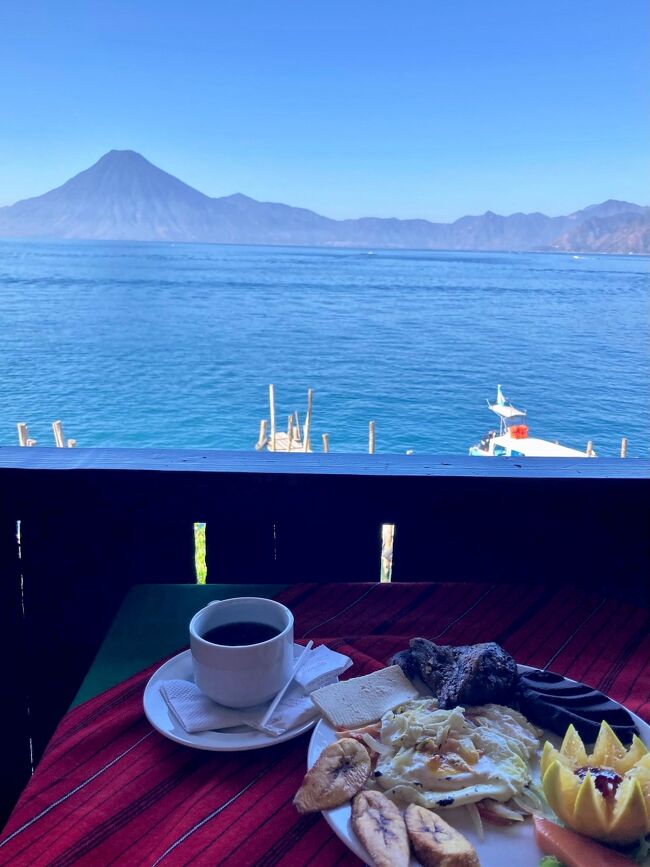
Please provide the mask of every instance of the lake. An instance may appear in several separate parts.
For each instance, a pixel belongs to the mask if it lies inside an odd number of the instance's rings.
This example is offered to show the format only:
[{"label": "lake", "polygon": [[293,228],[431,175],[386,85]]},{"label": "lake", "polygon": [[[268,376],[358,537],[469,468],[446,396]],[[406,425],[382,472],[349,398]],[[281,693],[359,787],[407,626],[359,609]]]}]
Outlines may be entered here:
[{"label": "lake", "polygon": [[369,419],[376,422],[377,451],[463,453],[497,422],[485,402],[495,397],[497,382],[516,406],[527,409],[531,434],[583,449],[590,439],[599,455],[618,455],[621,437],[628,436],[630,456],[650,456],[649,258],[631,256],[476,253],[322,249],[112,242],[4,242],[0,243],[0,445],[17,444],[16,423],[23,420],[40,445],[53,445],[51,421],[62,419],[65,437],[74,437],[80,446],[131,446],[253,449],[261,418],[268,418],[268,383],[275,383],[278,427],[285,430],[287,414],[297,409],[303,415],[308,387],[314,388],[313,444],[319,450],[321,432],[328,432],[331,451],[367,451]]}]

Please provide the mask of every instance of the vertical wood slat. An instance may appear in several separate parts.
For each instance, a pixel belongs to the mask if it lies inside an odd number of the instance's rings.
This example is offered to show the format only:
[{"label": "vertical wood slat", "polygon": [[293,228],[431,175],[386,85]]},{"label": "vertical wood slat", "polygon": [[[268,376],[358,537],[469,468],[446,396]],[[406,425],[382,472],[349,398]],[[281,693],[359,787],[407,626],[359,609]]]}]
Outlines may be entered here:
[{"label": "vertical wood slat", "polygon": [[111,621],[127,590],[136,583],[182,583],[194,580],[194,552],[193,527],[190,522],[176,525],[145,518],[136,521],[130,516],[126,505],[111,512],[89,508],[82,512],[72,501],[61,503],[57,514],[29,514],[22,521],[22,542],[27,660],[35,762],[39,759],[56,725],[67,709],[100,644]]},{"label": "vertical wood slat", "polygon": [[279,583],[369,581],[380,580],[381,526],[372,519],[364,520],[360,517],[355,523],[339,521],[331,517],[316,514],[310,518],[257,521],[250,519],[229,523],[216,519],[206,521],[207,583]]},{"label": "vertical wood slat", "polygon": [[358,479],[341,477],[316,477],[308,475],[264,475],[219,479],[218,490],[206,519],[206,540],[209,582],[266,583],[368,581],[379,580],[381,565],[381,525],[373,495],[378,484],[360,485]]},{"label": "vertical wood slat", "polygon": [[206,549],[207,583],[277,583],[277,565],[275,555],[275,528],[271,515],[265,520],[260,520],[248,515],[233,517],[214,515],[206,518]]},{"label": "vertical wood slat", "polygon": [[319,511],[312,516],[308,514],[300,519],[279,521],[276,527],[278,576],[291,583],[298,582],[336,583],[354,581],[379,581],[381,569],[381,526],[372,515],[361,515],[353,522],[345,514],[339,518],[335,510]]},{"label": "vertical wood slat", "polygon": [[610,480],[522,480],[440,479],[430,497],[420,500],[418,511],[396,516],[396,535],[393,566],[393,580],[480,581],[491,583],[543,583],[551,586],[566,583],[580,585],[647,605],[649,586],[647,571],[650,554],[648,531],[648,504],[644,488]]},{"label": "vertical wood slat", "polygon": [[0,746],[0,827],[2,827],[16,798],[28,780],[31,772],[29,719],[26,686],[27,680],[24,662],[24,643],[19,560],[15,518],[0,511],[0,652],[2,660],[9,661],[3,672],[3,698],[2,710],[3,736]]}]

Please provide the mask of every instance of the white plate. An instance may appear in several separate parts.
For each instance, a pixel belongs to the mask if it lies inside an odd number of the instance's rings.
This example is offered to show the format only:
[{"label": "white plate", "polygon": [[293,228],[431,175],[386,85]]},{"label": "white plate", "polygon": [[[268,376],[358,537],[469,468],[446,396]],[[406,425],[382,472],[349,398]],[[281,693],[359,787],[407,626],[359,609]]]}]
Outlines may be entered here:
[{"label": "white plate", "polygon": [[191,654],[190,650],[186,650],[164,663],[152,676],[145,687],[143,699],[144,712],[151,725],[161,734],[176,742],[193,748],[214,751],[238,751],[258,749],[272,746],[297,737],[312,728],[317,721],[317,717],[276,737],[242,726],[221,731],[212,731],[188,734],[174,718],[160,692],[160,683],[165,680],[174,679],[193,681]]},{"label": "white plate", "polygon": [[[444,810],[442,816],[469,839],[475,847],[482,867],[502,867],[509,864],[518,867],[538,867],[542,854],[535,842],[531,820],[506,827],[491,825],[484,821],[484,840],[478,839],[467,810]],[[338,808],[323,812],[323,816],[337,836],[367,865],[373,865],[373,861],[358,840],[351,827],[351,804],[346,804]],[[310,740],[307,765],[311,767],[325,747],[336,740],[336,732],[325,720],[321,720],[316,727]],[[637,716],[631,713],[641,738],[650,748],[650,727]],[[419,862],[412,856],[409,867],[418,867]],[[521,673],[534,670],[527,666],[518,666]],[[558,738],[544,732],[545,736],[559,744]]]}]

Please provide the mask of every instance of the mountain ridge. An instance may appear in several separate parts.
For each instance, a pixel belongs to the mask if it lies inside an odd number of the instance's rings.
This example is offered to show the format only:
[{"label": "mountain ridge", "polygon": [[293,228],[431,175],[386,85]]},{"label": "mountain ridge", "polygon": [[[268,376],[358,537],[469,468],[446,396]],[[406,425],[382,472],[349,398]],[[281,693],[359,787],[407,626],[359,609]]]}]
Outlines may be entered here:
[{"label": "mountain ridge", "polygon": [[563,216],[551,217],[539,212],[500,215],[488,210],[484,214],[463,216],[448,224],[419,219],[362,217],[355,219],[333,220],[314,211],[277,202],[261,202],[241,193],[212,198],[154,165],[133,150],[112,150],[103,155],[96,163],[46,193],[0,208],[0,237],[10,238],[160,241],[298,245],[512,251],[543,250],[650,253],[650,208],[614,199]]}]

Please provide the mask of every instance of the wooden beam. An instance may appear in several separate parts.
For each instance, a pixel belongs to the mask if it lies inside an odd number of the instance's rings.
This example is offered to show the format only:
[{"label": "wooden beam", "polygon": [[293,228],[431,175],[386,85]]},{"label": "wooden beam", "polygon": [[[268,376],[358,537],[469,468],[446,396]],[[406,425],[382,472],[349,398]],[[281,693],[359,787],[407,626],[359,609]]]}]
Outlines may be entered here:
[{"label": "wooden beam", "polygon": [[19,470],[74,471],[79,474],[91,471],[104,474],[114,481],[124,474],[142,474],[147,485],[162,474],[182,474],[190,484],[196,485],[195,473],[204,478],[212,473],[224,477],[243,474],[262,475],[281,475],[307,477],[333,475],[374,477],[463,478],[510,480],[519,479],[523,484],[532,480],[581,480],[585,479],[647,482],[650,478],[650,459],[639,458],[623,464],[618,457],[604,457],[591,461],[580,458],[540,458],[479,460],[467,455],[439,455],[418,453],[410,456],[395,454],[382,454],[381,461],[372,460],[364,453],[350,454],[338,453],[327,458],[321,453],[309,453],[298,463],[289,463],[270,453],[255,455],[250,451],[230,451],[187,449],[97,448],[79,447],[54,454],[50,449],[40,449],[29,455],[19,446],[0,446],[0,471]]}]

